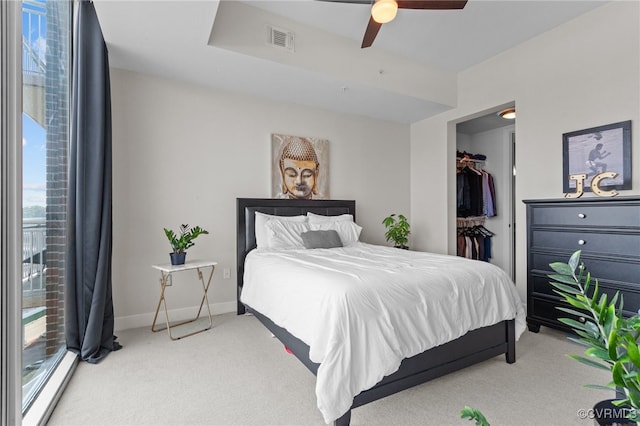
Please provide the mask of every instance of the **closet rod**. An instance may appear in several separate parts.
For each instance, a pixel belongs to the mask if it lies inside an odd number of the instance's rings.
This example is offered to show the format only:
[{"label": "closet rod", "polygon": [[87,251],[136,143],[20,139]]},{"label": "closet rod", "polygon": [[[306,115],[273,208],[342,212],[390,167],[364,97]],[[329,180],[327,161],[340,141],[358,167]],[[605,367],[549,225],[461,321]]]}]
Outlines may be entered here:
[{"label": "closet rod", "polygon": [[481,160],[469,158],[464,157],[466,158],[459,158],[457,162],[459,164],[463,165],[467,163],[484,164],[486,160]]}]

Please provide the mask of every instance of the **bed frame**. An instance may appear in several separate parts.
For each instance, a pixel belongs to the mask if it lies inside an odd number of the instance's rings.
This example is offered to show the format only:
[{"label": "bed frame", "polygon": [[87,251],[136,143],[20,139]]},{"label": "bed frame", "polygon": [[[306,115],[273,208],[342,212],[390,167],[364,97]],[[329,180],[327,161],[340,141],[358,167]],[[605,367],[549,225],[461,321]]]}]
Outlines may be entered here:
[{"label": "bed frame", "polygon": [[[494,325],[471,331],[457,339],[414,356],[403,360],[398,370],[392,374],[383,378],[378,384],[356,396],[350,410],[334,422],[335,426],[349,425],[352,409],[430,380],[505,353],[507,363],[515,363],[515,329],[514,320],[507,320]],[[318,365],[309,359],[309,348],[305,343],[274,323],[266,316],[239,301],[242,292],[245,256],[256,247],[254,222],[256,211],[272,215],[289,216],[304,214],[308,212],[326,215],[338,215],[348,213],[355,216],[355,200],[298,200],[237,198],[237,254],[238,314],[243,314],[247,311],[256,316],[313,374],[317,374]]]}]

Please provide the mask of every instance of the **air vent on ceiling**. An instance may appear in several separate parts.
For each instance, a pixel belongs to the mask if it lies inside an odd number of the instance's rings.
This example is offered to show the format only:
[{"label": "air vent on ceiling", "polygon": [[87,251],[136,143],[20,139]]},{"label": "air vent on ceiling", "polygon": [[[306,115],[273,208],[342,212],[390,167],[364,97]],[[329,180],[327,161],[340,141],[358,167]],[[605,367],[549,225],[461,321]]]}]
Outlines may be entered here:
[{"label": "air vent on ceiling", "polygon": [[293,32],[279,28],[269,26],[269,36],[268,43],[272,46],[285,49],[290,51],[294,51],[294,36]]}]

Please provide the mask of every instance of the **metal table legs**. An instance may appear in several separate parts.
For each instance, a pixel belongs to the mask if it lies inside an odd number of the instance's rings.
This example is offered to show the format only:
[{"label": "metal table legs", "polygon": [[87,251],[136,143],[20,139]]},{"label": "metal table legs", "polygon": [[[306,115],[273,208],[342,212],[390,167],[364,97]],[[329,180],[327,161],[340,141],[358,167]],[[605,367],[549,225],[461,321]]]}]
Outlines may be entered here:
[{"label": "metal table legs", "polygon": [[[202,285],[203,294],[199,308],[196,317],[193,319],[173,324],[170,323],[165,293],[166,288],[171,277],[171,272],[160,271],[162,275],[160,280],[161,288],[161,295],[156,310],[152,326],[151,328],[153,332],[161,331],[166,329],[171,340],[178,340],[207,330],[212,327],[212,318],[207,295],[208,291],[214,271],[216,265],[212,265],[210,274],[206,282],[206,284],[200,267],[196,268],[198,277]],[[179,326],[197,321],[200,317],[203,306],[205,306],[208,314],[208,325],[204,328],[176,337],[173,336],[172,329]],[[162,328],[156,328],[156,323],[161,305],[163,305],[165,314],[166,326]]]}]

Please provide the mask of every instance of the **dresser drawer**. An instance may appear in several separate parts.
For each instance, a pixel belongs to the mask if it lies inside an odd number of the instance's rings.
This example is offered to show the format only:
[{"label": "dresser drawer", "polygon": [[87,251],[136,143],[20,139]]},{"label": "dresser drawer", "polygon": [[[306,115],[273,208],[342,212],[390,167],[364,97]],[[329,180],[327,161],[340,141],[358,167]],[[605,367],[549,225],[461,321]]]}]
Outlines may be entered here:
[{"label": "dresser drawer", "polygon": [[[599,280],[599,295],[607,294],[609,302],[618,290],[623,298],[623,309],[627,317],[638,312],[640,308],[640,292],[617,288],[615,285],[609,283],[603,282]],[[533,294],[542,294],[557,297],[561,297],[553,291],[554,287],[549,282],[548,276],[538,276],[534,275],[530,279],[533,283]],[[593,289],[595,284],[594,280],[591,281],[591,289]],[[592,295],[593,290],[589,290],[589,295]],[[619,301],[615,304],[618,306]]]},{"label": "dresser drawer", "polygon": [[549,300],[537,298],[533,298],[529,303],[527,320],[530,318],[546,321],[551,321],[555,322],[557,327],[568,329],[572,329],[570,327],[558,321],[558,318],[570,318],[580,322],[585,322],[585,319],[590,317],[586,311],[584,316],[576,316],[557,309],[557,307],[565,307],[575,309],[569,305],[559,301]]},{"label": "dresser drawer", "polygon": [[[584,264],[586,269],[591,273],[592,277],[600,279],[606,278],[607,280],[628,283],[631,285],[637,285],[640,292],[640,253],[636,259],[631,259],[621,258],[618,256],[607,259],[601,254],[598,258],[590,258],[582,253],[581,260]],[[572,253],[571,251],[561,255],[547,251],[543,253],[530,253],[528,270],[543,271],[551,273],[550,263],[559,262],[567,263]]]},{"label": "dresser drawer", "polygon": [[604,253],[612,255],[620,255],[637,256],[640,251],[640,234],[629,233],[625,234],[619,233],[605,233],[581,231],[557,230],[536,230],[530,233],[530,249],[534,250],[547,249],[554,249],[574,251],[580,250],[584,253],[593,253],[595,254]]},{"label": "dresser drawer", "polygon": [[602,227],[640,227],[640,207],[638,204],[616,205],[611,204],[591,205],[560,205],[536,206],[530,209],[530,223],[534,226],[538,225],[542,226],[551,225],[563,226],[567,225],[571,226]]}]

